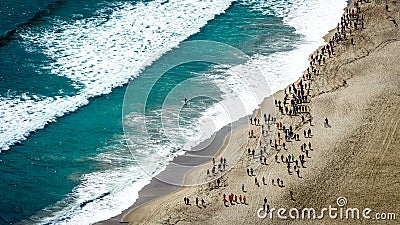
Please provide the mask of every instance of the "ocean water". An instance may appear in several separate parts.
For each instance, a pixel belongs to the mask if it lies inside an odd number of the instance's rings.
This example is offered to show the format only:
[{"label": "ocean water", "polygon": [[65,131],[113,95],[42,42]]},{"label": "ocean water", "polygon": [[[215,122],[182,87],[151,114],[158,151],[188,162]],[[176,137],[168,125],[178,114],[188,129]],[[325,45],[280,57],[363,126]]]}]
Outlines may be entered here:
[{"label": "ocean water", "polygon": [[[163,170],[171,159],[208,137],[221,127],[255,109],[265,95],[277,91],[297,79],[308,65],[307,56],[323,43],[322,36],[337,24],[347,1],[313,0],[198,0],[134,1],[99,0],[79,1],[75,0],[31,1],[1,1],[0,7],[0,224],[89,224],[115,216],[135,202],[139,190],[150,181],[151,177]],[[233,46],[249,56],[233,65],[219,65],[201,61],[184,63],[169,70],[156,81],[146,71],[171,59],[185,41],[201,40],[218,42]],[[235,104],[238,98],[243,109],[236,114],[226,108]],[[183,97],[190,96],[188,107],[181,108]],[[198,52],[210,50],[207,45],[199,46]],[[128,87],[129,98],[125,95]]]}]

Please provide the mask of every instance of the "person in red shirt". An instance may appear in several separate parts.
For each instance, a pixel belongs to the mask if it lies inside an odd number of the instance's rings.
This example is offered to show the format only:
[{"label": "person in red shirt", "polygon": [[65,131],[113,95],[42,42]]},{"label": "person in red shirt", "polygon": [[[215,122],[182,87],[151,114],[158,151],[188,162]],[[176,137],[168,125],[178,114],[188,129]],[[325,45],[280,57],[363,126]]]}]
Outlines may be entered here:
[{"label": "person in red shirt", "polygon": [[228,207],[228,205],[226,205],[227,201],[226,198],[223,199],[224,205]]}]

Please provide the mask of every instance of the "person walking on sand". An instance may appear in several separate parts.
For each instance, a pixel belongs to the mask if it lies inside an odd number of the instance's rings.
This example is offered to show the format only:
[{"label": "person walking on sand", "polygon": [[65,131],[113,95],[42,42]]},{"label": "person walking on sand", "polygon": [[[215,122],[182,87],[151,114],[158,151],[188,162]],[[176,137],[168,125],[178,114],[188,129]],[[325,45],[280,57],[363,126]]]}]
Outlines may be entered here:
[{"label": "person walking on sand", "polygon": [[244,204],[248,204],[246,202],[246,197],[244,195],[243,200]]},{"label": "person walking on sand", "polygon": [[329,122],[327,118],[325,118],[324,125],[324,127],[329,127]]},{"label": "person walking on sand", "polygon": [[301,165],[303,168],[307,168],[304,166],[305,160],[304,159],[304,155],[300,155],[299,157]]},{"label": "person walking on sand", "polygon": [[245,186],[246,185],[242,184],[241,188],[244,193],[245,191]]},{"label": "person walking on sand", "polygon": [[308,137],[311,137],[311,129],[309,127],[308,132]]},{"label": "person walking on sand", "polygon": [[203,207],[205,207],[205,203],[204,199],[201,199],[201,203]]},{"label": "person walking on sand", "polygon": [[198,206],[199,200],[197,196],[195,202],[196,200],[196,206]]},{"label": "person walking on sand", "polygon": [[300,176],[300,170],[298,169],[297,168],[296,172],[299,178],[303,178]]},{"label": "person walking on sand", "polygon": [[287,165],[288,174],[291,175],[292,175],[292,172],[290,170],[291,167],[289,162]]},{"label": "person walking on sand", "polygon": [[227,199],[224,197],[223,201],[225,206],[228,207],[229,207],[227,204]]}]

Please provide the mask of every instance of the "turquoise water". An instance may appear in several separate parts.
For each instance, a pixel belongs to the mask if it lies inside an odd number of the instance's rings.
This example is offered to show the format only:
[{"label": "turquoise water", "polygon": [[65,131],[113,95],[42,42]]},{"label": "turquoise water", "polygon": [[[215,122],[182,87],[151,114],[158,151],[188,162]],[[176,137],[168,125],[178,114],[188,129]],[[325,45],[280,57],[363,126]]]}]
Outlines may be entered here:
[{"label": "turquoise water", "polygon": [[[159,151],[165,160],[156,163],[154,171],[148,171],[150,175],[165,167],[169,160],[191,143],[186,137],[174,137],[177,141],[172,143],[159,127],[162,121],[160,112],[173,89],[189,79],[195,86],[183,87],[184,91],[201,90],[204,95],[189,100],[189,107],[182,109],[179,115],[180,130],[196,136],[198,120],[212,110],[216,103],[237,96],[220,89],[226,78],[225,69],[206,62],[192,62],[174,68],[162,76],[154,86],[146,102],[145,115],[139,114],[144,91],[151,81],[148,76],[141,76],[139,64],[149,60],[156,64],[160,62],[151,57],[154,52],[167,50],[173,47],[174,40],[204,40],[217,41],[236,47],[253,58],[274,56],[274,54],[289,53],[306,40],[306,36],[287,24],[279,11],[292,6],[278,2],[263,2],[241,1],[229,3],[212,2],[223,14],[207,9],[198,15],[194,13],[187,17],[192,19],[187,27],[180,27],[164,17],[158,22],[143,26],[151,29],[158,24],[170,24],[166,27],[156,28],[150,37],[145,29],[126,35],[118,27],[133,26],[140,18],[147,22],[159,17],[146,13],[147,19],[138,16],[155,5],[172,7],[159,13],[178,10],[175,14],[186,13],[181,7],[191,8],[183,2],[131,1],[127,2],[94,0],[84,1],[29,1],[23,2],[6,1],[0,8],[0,34],[4,34],[0,46],[0,112],[1,126],[0,132],[2,151],[0,155],[0,224],[62,223],[71,224],[78,220],[82,224],[88,224],[117,214],[133,203],[139,191],[147,181],[148,175],[139,168],[137,159],[146,161]],[[127,120],[137,131],[131,137],[129,148],[124,135],[122,111],[126,86],[131,79],[130,87],[138,93],[129,101],[132,112]],[[130,38],[113,42],[113,36],[101,46],[96,36],[109,37],[107,32]],[[146,115],[147,137],[139,123],[134,122]],[[279,74],[282,78],[281,86],[286,84],[287,74]],[[108,56],[97,61],[90,61],[103,53]],[[139,158],[132,158],[131,150],[138,152]],[[147,39],[135,38],[141,31]],[[193,1],[194,8],[200,8],[200,2]],[[157,29],[162,29],[164,36],[157,36]],[[184,96],[180,96],[175,102],[181,102]],[[97,48],[107,52],[94,52]],[[269,64],[265,67],[282,67]],[[133,59],[125,63],[125,58]],[[210,18],[200,17],[209,14]],[[174,108],[177,104],[167,106]]]},{"label": "turquoise water", "polygon": [[77,111],[59,119],[44,129],[34,133],[25,141],[18,145],[14,146],[8,151],[3,152],[1,156],[1,181],[0,186],[2,197],[1,218],[6,222],[17,222],[30,216],[36,212],[60,200],[78,184],[80,175],[96,170],[103,169],[101,163],[89,159],[103,150],[103,146],[107,145],[114,135],[122,132],[121,121],[121,111],[123,88],[115,90],[112,94],[101,98],[93,99],[90,104],[77,110]]}]

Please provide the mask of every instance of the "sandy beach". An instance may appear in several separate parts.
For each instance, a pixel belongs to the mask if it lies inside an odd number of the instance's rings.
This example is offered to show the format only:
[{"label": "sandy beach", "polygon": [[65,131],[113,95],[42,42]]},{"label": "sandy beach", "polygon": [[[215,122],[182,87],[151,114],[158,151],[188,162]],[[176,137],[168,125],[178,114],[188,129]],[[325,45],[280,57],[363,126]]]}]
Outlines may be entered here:
[{"label": "sandy beach", "polygon": [[[334,41],[334,55],[320,48],[312,54],[313,59],[324,51],[320,61],[315,60],[309,69],[310,79],[306,76],[273,95],[273,99],[281,102],[282,109],[274,105],[271,97],[267,98],[250,117],[260,119],[260,126],[248,123],[238,125],[221,137],[215,155],[217,165],[221,157],[226,158],[227,162],[226,169],[213,175],[207,175],[207,169],[214,167],[210,159],[197,165],[185,174],[182,187],[169,190],[162,194],[158,191],[152,197],[138,203],[116,218],[97,224],[117,224],[121,223],[138,224],[288,224],[370,224],[372,219],[333,219],[326,215],[317,221],[310,219],[280,219],[274,211],[274,217],[259,218],[257,211],[264,206],[271,209],[314,208],[318,217],[322,208],[338,207],[338,197],[345,197],[347,201],[343,208],[372,209],[371,217],[376,217],[376,213],[395,213],[397,217],[400,212],[400,163],[397,148],[400,144],[399,122],[400,118],[400,30],[397,24],[400,23],[399,3],[390,1],[387,9],[384,1],[359,2],[360,11],[351,18],[352,24],[348,25],[339,42]],[[295,104],[298,112],[294,114],[291,102],[295,93],[293,87],[299,92],[304,89],[301,100]],[[276,121],[264,122],[263,114],[276,116]],[[327,43],[338,30],[336,28],[324,37]],[[372,221],[381,224],[396,224],[396,220]],[[298,134],[299,141],[292,137],[285,138],[289,130],[294,134]],[[262,136],[262,126],[270,126],[270,130]],[[228,202],[231,194],[237,197],[237,201]],[[190,198],[190,206],[184,203],[184,197]],[[196,197],[204,200],[204,205],[200,202],[196,206]],[[254,130],[254,137],[249,138],[248,131]],[[248,149],[255,150],[255,155],[248,154]],[[247,173],[250,168],[254,170],[254,176]],[[275,126],[281,122],[285,129]],[[245,196],[247,203],[238,199]],[[357,10],[351,3],[351,10]],[[284,100],[285,93],[289,98]],[[224,205],[224,194],[227,201]],[[304,161],[299,157],[304,155]]]}]

